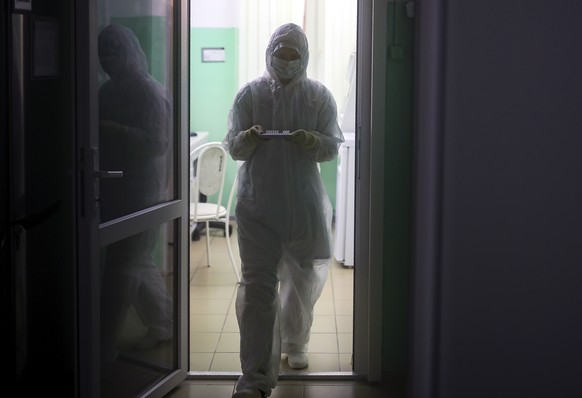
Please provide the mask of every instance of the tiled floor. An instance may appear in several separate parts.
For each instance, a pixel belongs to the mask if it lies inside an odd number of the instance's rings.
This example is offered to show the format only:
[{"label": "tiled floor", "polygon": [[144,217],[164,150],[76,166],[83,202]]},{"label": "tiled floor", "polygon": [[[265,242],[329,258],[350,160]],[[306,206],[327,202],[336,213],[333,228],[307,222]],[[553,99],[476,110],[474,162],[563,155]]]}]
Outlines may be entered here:
[{"label": "tiled floor", "polygon": [[[355,381],[294,381],[279,381],[277,386],[272,392],[270,398],[403,398],[406,396],[401,392],[388,390],[387,385],[371,384]],[[197,381],[187,380],[167,395],[166,398],[193,398],[197,397],[212,398],[231,398],[234,391],[234,381]]]},{"label": "tiled floor", "polygon": [[[235,274],[229,261],[225,236],[221,230],[211,228],[211,266],[207,267],[205,233],[201,234],[200,240],[191,242],[190,255],[190,369],[193,372],[240,372],[239,351],[239,336],[234,307],[237,286]],[[291,370],[282,357],[281,372],[314,373],[351,372],[353,316],[353,269],[342,265],[333,261],[322,295],[314,308],[314,321],[309,351],[309,367],[301,372]],[[235,227],[233,233],[230,238],[239,271],[240,265]]]},{"label": "tiled floor", "polygon": [[[206,246],[204,233],[199,241],[191,241],[190,269],[190,377],[169,393],[165,398],[231,398],[240,369],[239,354],[239,337],[234,308],[236,293],[236,279],[228,258],[225,238],[221,230],[211,230],[211,268],[206,265]],[[283,357],[281,364],[281,374],[277,387],[272,391],[271,398],[402,398],[406,396],[399,391],[389,390],[387,385],[365,383],[352,378],[350,359],[352,354],[353,316],[353,269],[333,262],[323,293],[315,308],[315,315],[309,352],[310,366],[302,371],[294,371],[288,368]],[[238,269],[241,270],[235,228],[231,239]]]}]

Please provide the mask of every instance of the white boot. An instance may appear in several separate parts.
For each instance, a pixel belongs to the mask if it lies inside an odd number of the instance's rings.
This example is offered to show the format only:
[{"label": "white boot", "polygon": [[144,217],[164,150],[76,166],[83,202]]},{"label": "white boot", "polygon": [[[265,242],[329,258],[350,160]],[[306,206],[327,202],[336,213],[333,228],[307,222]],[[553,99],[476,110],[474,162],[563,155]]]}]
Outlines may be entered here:
[{"label": "white boot", "polygon": [[302,352],[289,352],[287,356],[287,360],[288,364],[291,369],[297,369],[295,370],[302,369],[308,367],[308,357],[306,353]]}]

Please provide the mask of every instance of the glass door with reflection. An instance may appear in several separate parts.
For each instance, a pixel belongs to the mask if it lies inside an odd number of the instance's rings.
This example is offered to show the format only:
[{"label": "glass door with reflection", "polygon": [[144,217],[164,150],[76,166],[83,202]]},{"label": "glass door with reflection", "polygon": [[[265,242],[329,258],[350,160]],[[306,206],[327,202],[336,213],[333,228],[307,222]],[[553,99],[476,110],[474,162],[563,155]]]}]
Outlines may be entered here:
[{"label": "glass door with reflection", "polygon": [[91,184],[85,183],[84,197],[90,198],[86,216],[92,218],[94,227],[88,234],[92,262],[91,285],[93,289],[91,305],[95,312],[91,321],[95,348],[88,349],[97,364],[89,375],[92,396],[112,398],[118,397],[161,396],[185,378],[185,324],[182,320],[185,309],[185,278],[187,221],[187,193],[184,188],[183,135],[186,113],[181,112],[187,97],[182,89],[185,69],[180,53],[186,38],[180,10],[185,9],[185,1],[157,1],[99,0],[87,8],[89,92],[87,119],[90,133],[82,153],[92,171]]}]

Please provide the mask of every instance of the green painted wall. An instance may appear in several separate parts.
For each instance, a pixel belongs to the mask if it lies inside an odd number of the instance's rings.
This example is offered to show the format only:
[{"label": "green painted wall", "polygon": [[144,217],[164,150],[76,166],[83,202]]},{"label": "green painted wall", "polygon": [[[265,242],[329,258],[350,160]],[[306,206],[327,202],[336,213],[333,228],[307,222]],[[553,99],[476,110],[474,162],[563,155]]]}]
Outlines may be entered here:
[{"label": "green painted wall", "polygon": [[[235,95],[238,90],[238,71],[237,28],[191,28],[190,61],[190,125],[191,131],[209,131],[209,141],[222,141],[226,135],[228,113]],[[225,62],[202,62],[202,48],[224,48],[225,54]]]},{"label": "green painted wall", "polygon": [[[205,131],[209,133],[209,141],[222,141],[226,134],[228,113],[235,95],[238,90],[238,69],[237,28],[192,28],[190,32],[190,131]],[[225,62],[202,62],[202,48],[224,48],[225,54]],[[230,157],[227,171],[226,182],[227,187],[231,187],[236,173],[236,164]],[[226,205],[228,197],[229,189],[223,199],[223,204]]]},{"label": "green painted wall", "polygon": [[[209,131],[209,141],[222,141],[226,133],[228,113],[239,87],[238,80],[238,55],[237,36],[238,30],[234,28],[192,28],[190,42],[190,131]],[[332,204],[335,210],[337,160],[321,163],[321,174]],[[210,48],[213,47],[225,48],[226,58],[225,62],[215,63],[202,62],[201,57],[202,48]],[[230,159],[226,180],[227,187],[231,187],[236,171],[236,163]],[[229,192],[226,192],[226,196],[223,200],[223,205],[227,202]]]},{"label": "green painted wall", "polygon": [[388,56],[386,78],[386,100],[385,181],[384,235],[383,302],[383,372],[387,374],[405,372],[408,366],[409,346],[408,338],[409,330],[410,262],[411,161],[412,110],[413,28],[413,20],[406,15],[405,1],[389,2],[387,19],[389,25],[387,43]]}]

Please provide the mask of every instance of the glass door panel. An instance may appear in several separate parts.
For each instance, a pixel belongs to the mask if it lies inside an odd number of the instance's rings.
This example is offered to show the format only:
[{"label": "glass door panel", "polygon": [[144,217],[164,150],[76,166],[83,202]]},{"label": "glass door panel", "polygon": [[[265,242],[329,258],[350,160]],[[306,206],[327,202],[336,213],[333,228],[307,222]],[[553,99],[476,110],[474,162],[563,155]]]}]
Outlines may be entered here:
[{"label": "glass door panel", "polygon": [[[175,274],[176,257],[172,250],[175,227],[172,221],[161,223],[165,218],[157,206],[175,198],[174,178],[177,174],[174,162],[176,128],[173,115],[174,88],[173,83],[174,59],[172,2],[145,2],[137,8],[135,1],[99,0],[97,48],[99,62],[98,75],[98,131],[99,187],[101,296],[100,305],[101,397],[136,397],[169,375],[177,368],[176,332],[174,328]],[[118,236],[108,243],[115,229]]]},{"label": "glass door panel", "polygon": [[102,397],[133,397],[139,395],[145,385],[153,385],[176,369],[176,335],[174,326],[175,256],[172,243],[175,225],[171,222],[138,233],[110,244],[101,249],[102,290],[101,295],[101,389]]},{"label": "glass door panel", "polygon": [[[80,133],[81,159],[84,167],[81,218],[80,232],[86,249],[82,255],[90,266],[81,271],[81,280],[88,287],[89,314],[81,313],[81,335],[83,339],[81,357],[87,369],[81,372],[81,389],[92,397],[122,398],[137,397],[160,397],[184,379],[186,374],[186,313],[188,209],[187,202],[187,164],[180,159],[185,159],[187,134],[182,134],[187,124],[186,93],[183,88],[187,76],[181,54],[187,42],[186,22],[182,14],[187,2],[178,0],[148,0],[137,2],[130,0],[93,0],[86,9],[79,5],[79,41],[87,41],[87,50],[79,44],[80,84],[80,126],[85,126],[87,137]],[[89,97],[84,99],[82,87],[86,84]]]}]

